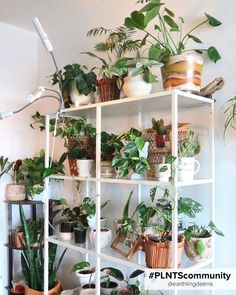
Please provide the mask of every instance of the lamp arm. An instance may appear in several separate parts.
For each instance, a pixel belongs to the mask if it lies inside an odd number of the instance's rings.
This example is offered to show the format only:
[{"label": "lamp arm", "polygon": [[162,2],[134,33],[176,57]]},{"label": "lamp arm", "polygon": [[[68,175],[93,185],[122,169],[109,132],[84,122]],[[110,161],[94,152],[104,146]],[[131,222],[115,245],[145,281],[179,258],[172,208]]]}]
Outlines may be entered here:
[{"label": "lamp arm", "polygon": [[44,88],[48,91],[50,91],[55,93],[59,96],[60,100],[60,110],[61,112],[64,106],[64,103],[63,98],[59,91],[49,88]]},{"label": "lamp arm", "polygon": [[61,99],[57,98],[59,97],[54,96],[50,96],[46,95],[47,96],[43,96],[39,98],[38,98],[31,103],[26,104],[26,105],[19,109],[15,111],[13,111],[13,114],[16,114],[22,111],[34,103],[44,98],[50,98],[48,97],[56,99],[59,103],[60,107],[59,106],[59,111],[61,111],[62,110],[61,105]]}]

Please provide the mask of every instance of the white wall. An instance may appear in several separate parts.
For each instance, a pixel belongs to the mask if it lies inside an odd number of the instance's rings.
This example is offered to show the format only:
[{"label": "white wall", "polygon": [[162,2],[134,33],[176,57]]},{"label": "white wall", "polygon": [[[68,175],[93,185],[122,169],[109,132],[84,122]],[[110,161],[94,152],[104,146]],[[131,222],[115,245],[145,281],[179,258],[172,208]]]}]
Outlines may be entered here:
[{"label": "white wall", "polygon": [[[11,110],[16,110],[27,103],[26,98],[37,84],[37,39],[34,33],[4,23],[0,23],[0,34],[1,38],[0,55],[0,111]],[[1,135],[0,146],[0,155],[8,156],[11,161],[16,159],[34,155],[38,149],[36,134],[29,126],[32,109],[28,109],[23,112],[8,119],[0,121],[0,131]],[[6,213],[6,204],[2,202],[5,198],[5,183],[9,182],[9,178],[5,176],[0,180],[0,229],[1,233],[0,238],[0,254],[1,258],[0,271],[0,277],[3,273],[3,285],[6,286],[8,282],[6,281],[7,267],[7,251],[3,244],[7,242],[8,236]],[[13,216],[16,216],[18,208],[15,209]],[[15,257],[19,255],[14,250]],[[18,265],[17,272],[21,269]]]}]

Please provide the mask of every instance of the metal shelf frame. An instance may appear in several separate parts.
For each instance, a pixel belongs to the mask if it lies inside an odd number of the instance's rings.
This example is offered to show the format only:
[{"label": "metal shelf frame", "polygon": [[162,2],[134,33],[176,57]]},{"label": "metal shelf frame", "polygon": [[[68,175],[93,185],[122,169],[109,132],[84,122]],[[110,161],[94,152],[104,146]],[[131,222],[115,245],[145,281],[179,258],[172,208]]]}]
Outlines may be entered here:
[{"label": "metal shelf frame", "polygon": [[[138,97],[121,99],[112,101],[92,104],[75,108],[65,109],[63,112],[64,116],[73,117],[84,115],[96,120],[96,176],[91,178],[64,176],[52,176],[50,178],[72,180],[77,180],[96,183],[96,208],[97,232],[100,232],[100,219],[101,213],[100,209],[101,199],[101,183],[107,183],[133,185],[138,185],[138,198],[139,202],[142,200],[141,191],[141,185],[156,185],[164,187],[171,187],[176,204],[178,199],[178,192],[179,188],[187,186],[203,185],[207,184],[211,186],[211,203],[210,218],[214,221],[215,196],[214,181],[215,181],[214,166],[214,100],[196,95],[176,90],[171,90]],[[103,116],[110,117],[114,119],[112,111],[116,110],[116,115],[121,115],[138,114],[139,127],[142,131],[142,113],[148,112],[150,107],[150,113],[155,108],[156,112],[165,109],[169,109],[171,113],[172,127],[172,155],[178,157],[178,118],[180,109],[200,107],[203,106],[208,107],[209,121],[209,127],[211,154],[210,164],[211,170],[209,178],[203,179],[199,179],[189,182],[178,182],[178,169],[176,169],[175,175],[171,182],[164,183],[153,179],[135,180],[117,179],[101,178],[100,174],[101,150],[101,129]],[[59,239],[49,236],[47,231],[45,231],[44,242],[44,253],[45,257],[44,262],[44,294],[48,295],[48,243],[50,242],[96,257],[96,269],[100,270],[101,259],[104,259],[132,267],[146,268],[144,266],[110,255],[101,251],[99,235],[97,235],[96,246],[94,250],[79,247],[72,243],[64,242]],[[173,264],[173,268],[177,269],[178,265],[178,250],[177,246],[178,228],[178,209],[176,205],[172,215]],[[50,117],[55,116],[55,113],[50,113],[46,115],[46,153],[45,166],[49,167],[50,136],[49,127]],[[189,269],[196,269],[210,265],[214,266],[214,259],[201,263],[192,265]],[[96,281],[96,295],[100,295],[100,272],[97,270]],[[48,202],[46,201],[44,205],[45,223],[45,229],[48,225]],[[47,193],[49,193],[49,177],[45,184]],[[177,295],[179,291],[175,290],[173,294]],[[214,238],[213,240],[213,250],[214,248]]]}]

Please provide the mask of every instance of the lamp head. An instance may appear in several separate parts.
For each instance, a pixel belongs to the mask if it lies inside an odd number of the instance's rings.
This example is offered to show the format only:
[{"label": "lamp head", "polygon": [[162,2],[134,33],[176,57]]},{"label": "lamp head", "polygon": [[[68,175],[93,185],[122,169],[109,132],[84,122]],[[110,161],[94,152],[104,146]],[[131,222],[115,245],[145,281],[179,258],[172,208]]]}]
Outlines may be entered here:
[{"label": "lamp head", "polygon": [[6,111],[4,112],[0,112],[0,120],[7,119],[5,118],[12,117],[14,113],[11,111]]},{"label": "lamp head", "polygon": [[39,36],[43,43],[47,51],[51,52],[53,51],[53,47],[47,35],[43,29],[40,22],[39,21],[37,17],[36,16],[33,20],[33,23],[37,32],[39,35]]},{"label": "lamp head", "polygon": [[27,100],[30,102],[28,103],[33,103],[34,101],[42,96],[45,91],[45,87],[41,86],[40,86],[34,90],[27,98]]}]

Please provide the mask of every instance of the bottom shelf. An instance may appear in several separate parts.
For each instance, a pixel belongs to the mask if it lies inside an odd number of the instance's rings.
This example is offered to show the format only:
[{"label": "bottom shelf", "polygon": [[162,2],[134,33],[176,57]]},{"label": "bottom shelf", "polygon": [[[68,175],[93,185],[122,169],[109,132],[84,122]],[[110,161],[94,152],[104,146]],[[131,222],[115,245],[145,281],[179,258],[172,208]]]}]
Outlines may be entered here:
[{"label": "bottom shelf", "polygon": [[[78,252],[91,255],[95,257],[97,256],[105,260],[118,263],[133,269],[137,269],[144,270],[146,269],[145,258],[145,253],[141,251],[137,252],[132,259],[129,260],[118,253],[108,246],[108,247],[101,248],[101,252],[97,254],[95,249],[88,240],[85,244],[77,244],[72,240],[66,241],[57,236],[50,236],[48,239],[49,242],[56,244],[60,246],[65,247]],[[182,264],[183,269],[197,270],[203,268],[213,263],[212,259],[209,259],[203,262],[199,262],[190,261],[183,253]]]}]

